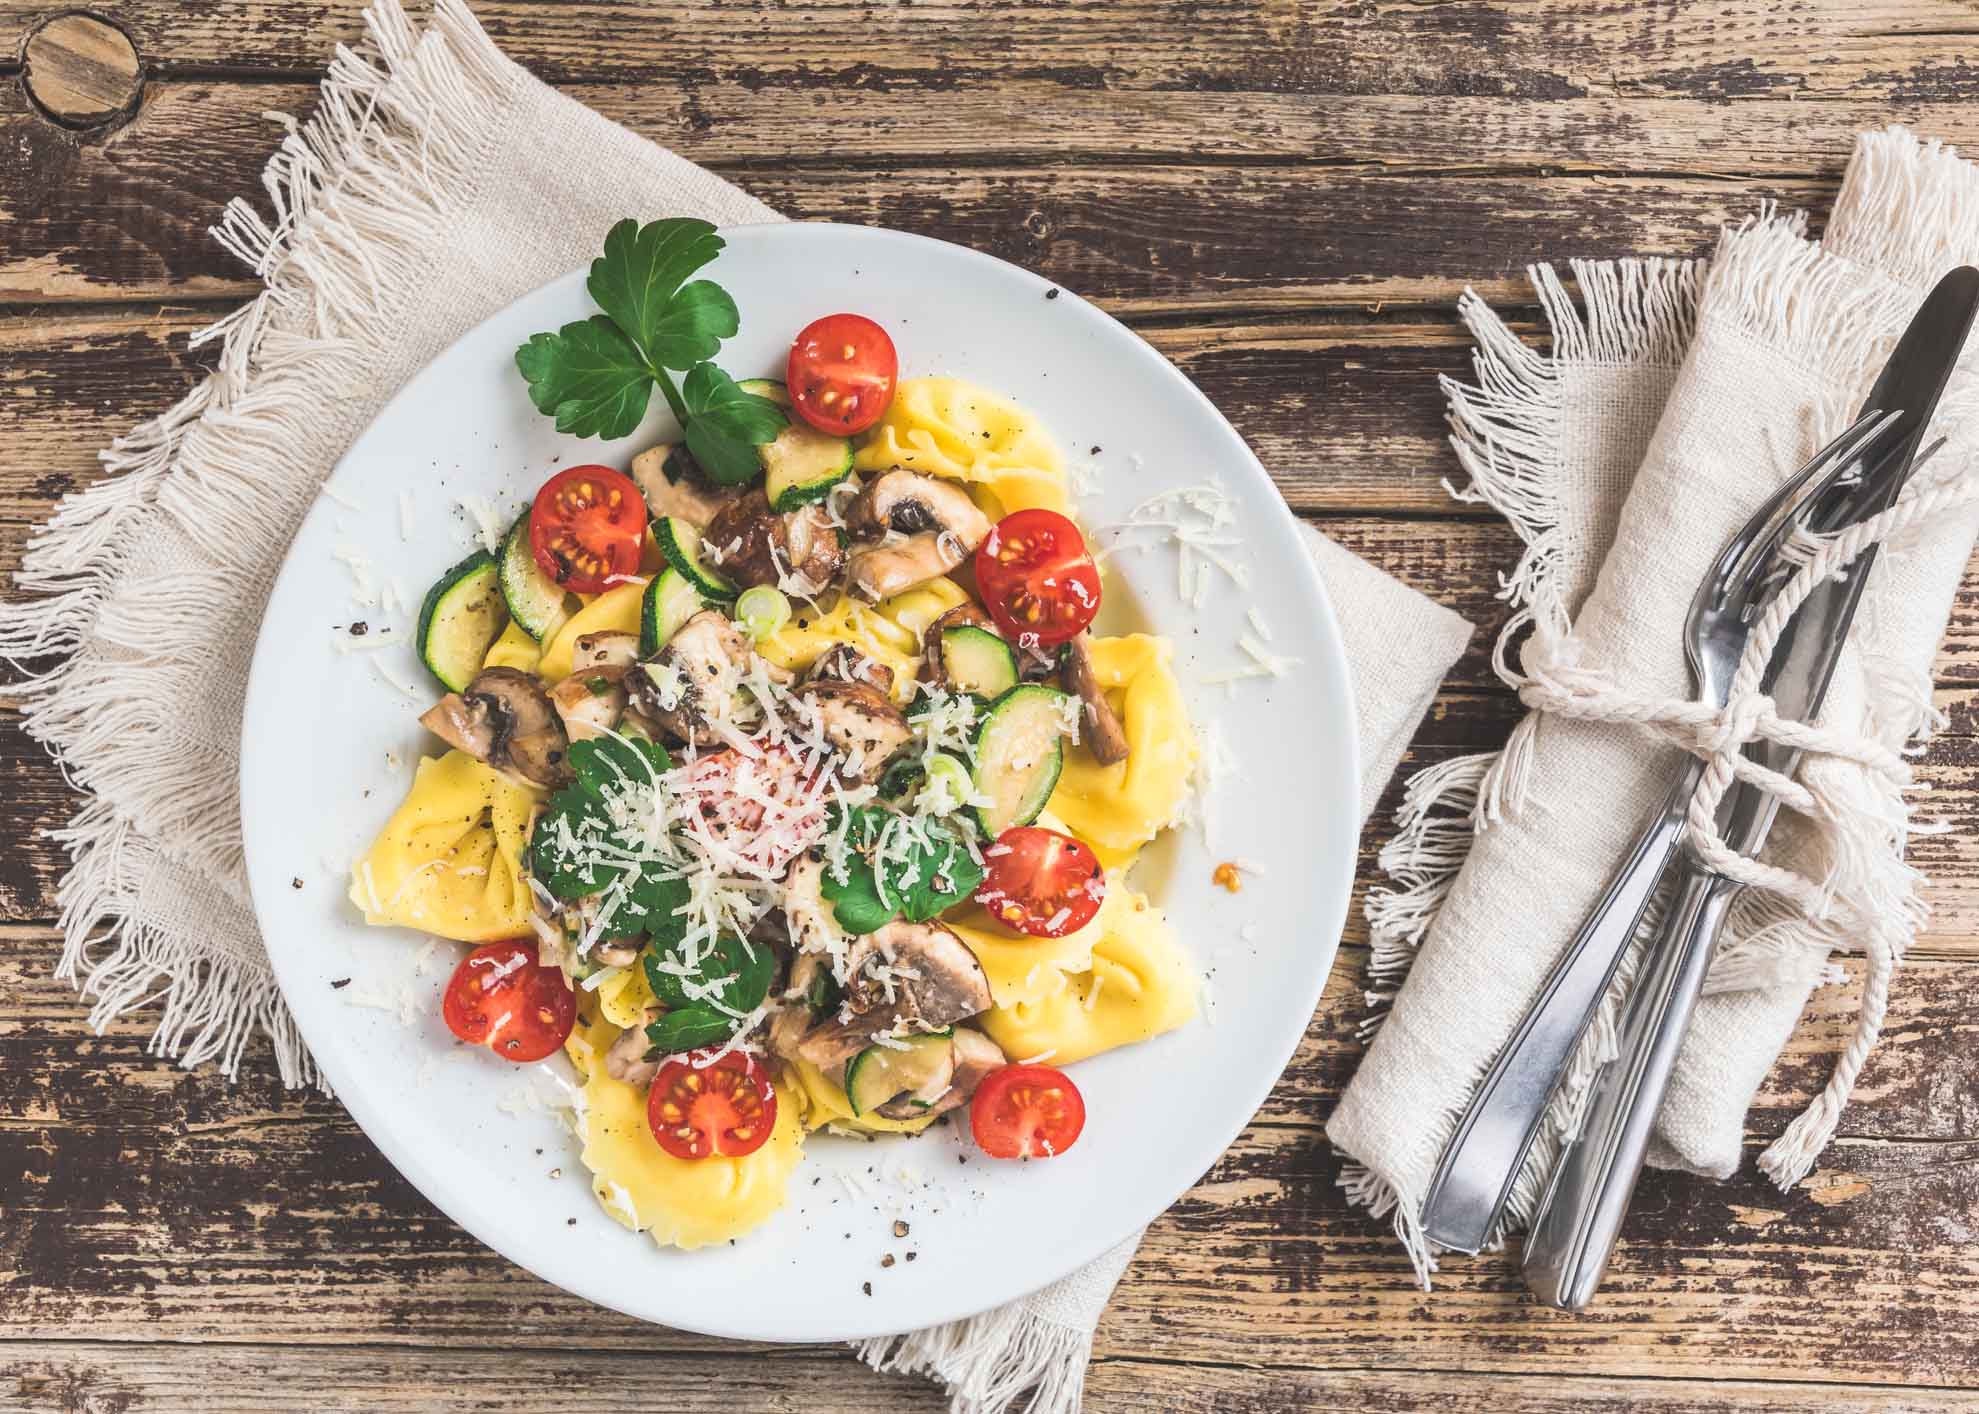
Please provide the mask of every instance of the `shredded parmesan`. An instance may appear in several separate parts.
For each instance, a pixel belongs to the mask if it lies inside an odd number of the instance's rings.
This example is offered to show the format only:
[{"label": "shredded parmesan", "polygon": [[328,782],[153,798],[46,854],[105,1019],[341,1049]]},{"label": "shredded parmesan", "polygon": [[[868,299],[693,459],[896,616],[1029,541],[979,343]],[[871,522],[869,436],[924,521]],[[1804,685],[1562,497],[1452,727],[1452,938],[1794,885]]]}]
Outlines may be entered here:
[{"label": "shredded parmesan", "polygon": [[498,513],[493,504],[484,498],[473,496],[463,496],[458,499],[458,504],[467,515],[474,528],[475,535],[482,547],[492,556],[498,553],[505,528]]}]

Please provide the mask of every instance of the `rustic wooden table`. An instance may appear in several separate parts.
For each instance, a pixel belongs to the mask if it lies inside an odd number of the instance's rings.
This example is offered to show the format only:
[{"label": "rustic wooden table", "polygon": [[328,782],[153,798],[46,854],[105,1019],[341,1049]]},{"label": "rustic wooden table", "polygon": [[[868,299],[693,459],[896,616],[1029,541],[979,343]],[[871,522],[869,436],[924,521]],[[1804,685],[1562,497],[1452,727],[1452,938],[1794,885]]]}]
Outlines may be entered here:
[{"label": "rustic wooden table", "polygon": [[[1302,516],[1485,626],[1415,745],[1414,764],[1499,741],[1513,715],[1480,650],[1500,617],[1495,576],[1517,550],[1505,527],[1450,500],[1437,374],[1466,372],[1468,344],[1451,307],[1465,280],[1535,324],[1519,269],[1530,258],[1706,250],[1715,226],[1766,197],[1823,210],[1856,131],[1897,118],[1979,145],[1978,14],[1970,0],[1607,0],[1602,5],[1164,0],[555,3],[491,0],[479,12],[516,58],[603,112],[713,167],[793,215],[897,226],[983,247],[1098,299],[1179,364],[1238,424]],[[1354,1064],[1365,931],[1356,919],[1309,1037],[1262,1113],[1193,1192],[1157,1223],[1098,1332],[1093,1410],[1954,1408],[1979,1400],[1979,786],[1975,778],[1976,601],[1965,598],[1939,666],[1939,699],[1954,723],[1923,767],[1954,833],[1917,842],[1938,911],[1897,988],[1891,1025],[1819,1174],[1784,1196],[1748,1170],[1728,1185],[1652,1176],[1599,1306],[1579,1317],[1533,1308],[1506,1256],[1448,1263],[1433,1300],[1418,1293],[1395,1241],[1342,1201],[1319,1121]],[[199,1407],[937,1410],[927,1385],[868,1373],[840,1349],[753,1348],[641,1326],[552,1289],[479,1246],[390,1169],[333,1099],[284,1092],[265,1063],[232,1086],[147,1056],[145,1016],[90,1036],[71,990],[51,980],[61,849],[44,835],[74,804],[59,772],[0,711],[0,1407],[75,1410]],[[75,23],[30,42],[52,0],[0,0],[0,562],[12,571],[34,522],[97,475],[93,452],[199,375],[185,338],[254,289],[206,234],[227,197],[252,191],[279,134],[267,112],[305,113],[332,46],[359,34],[359,0],[123,0],[105,7],[123,33]],[[1822,995],[1750,1119],[1755,1152],[1822,1080],[1857,1000],[1847,985]]]}]

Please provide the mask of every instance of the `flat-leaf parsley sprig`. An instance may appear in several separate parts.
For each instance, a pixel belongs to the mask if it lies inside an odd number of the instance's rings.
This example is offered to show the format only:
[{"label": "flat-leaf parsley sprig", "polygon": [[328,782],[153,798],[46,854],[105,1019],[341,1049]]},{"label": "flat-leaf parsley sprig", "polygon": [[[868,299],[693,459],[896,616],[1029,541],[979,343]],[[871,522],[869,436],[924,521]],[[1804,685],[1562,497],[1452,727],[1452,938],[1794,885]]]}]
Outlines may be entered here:
[{"label": "flat-leaf parsley sprig", "polygon": [[[724,484],[744,484],[761,473],[755,447],[773,440],[788,424],[783,411],[768,399],[745,391],[710,361],[724,339],[738,332],[739,314],[733,298],[714,281],[687,278],[716,257],[725,244],[710,223],[690,218],[662,219],[642,226],[628,217],[612,227],[590,272],[586,288],[603,313],[529,338],[515,358],[537,410],[555,418],[558,431],[582,437],[618,438],[631,434],[643,417],[656,384],[681,427],[689,451],[711,479]],[[678,387],[669,370],[684,372]]]}]

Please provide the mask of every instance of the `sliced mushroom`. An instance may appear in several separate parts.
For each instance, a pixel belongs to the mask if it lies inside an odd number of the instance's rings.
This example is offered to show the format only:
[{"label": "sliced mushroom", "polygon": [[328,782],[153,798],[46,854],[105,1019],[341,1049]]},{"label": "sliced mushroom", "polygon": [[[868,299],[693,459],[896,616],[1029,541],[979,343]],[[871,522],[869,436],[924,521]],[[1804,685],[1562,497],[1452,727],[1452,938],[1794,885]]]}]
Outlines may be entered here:
[{"label": "sliced mushroom", "polygon": [[675,516],[697,527],[706,526],[724,506],[736,498],[740,492],[712,484],[683,445],[660,444],[634,457],[629,473],[641,492],[649,517]]},{"label": "sliced mushroom", "polygon": [[980,1031],[968,1026],[957,1026],[951,1039],[950,1064],[943,1085],[931,1083],[910,1095],[900,1097],[878,1108],[877,1113],[892,1119],[931,1118],[968,1104],[984,1079],[1010,1062],[997,1043]]},{"label": "sliced mushroom", "polygon": [[557,787],[572,777],[566,760],[568,743],[565,728],[538,678],[512,667],[485,668],[462,693],[447,695],[419,720],[444,741],[529,786]]},{"label": "sliced mushroom", "polygon": [[824,507],[814,504],[786,514],[783,519],[790,572],[778,586],[805,598],[815,598],[835,582],[846,561],[844,537]]},{"label": "sliced mushroom", "polygon": [[923,634],[923,659],[919,677],[938,688],[946,685],[946,669],[941,647],[943,631],[951,627],[976,627],[1001,636],[988,614],[974,603],[965,603],[945,612],[930,622]]},{"label": "sliced mushroom", "polygon": [[1085,744],[1101,765],[1111,765],[1127,759],[1129,744],[1122,725],[1105,697],[1092,660],[1090,635],[1082,631],[1063,646],[1060,662],[1061,680],[1067,690],[1076,694],[1083,702],[1086,727]]},{"label": "sliced mushroom", "polygon": [[639,665],[626,676],[633,706],[672,737],[706,747],[722,746],[727,739],[709,725],[711,716],[742,732],[753,729],[760,721],[760,708],[740,685],[760,668],[770,682],[787,686],[793,675],[757,656],[747,635],[719,609],[703,609],[688,619],[651,662]]},{"label": "sliced mushroom", "polygon": [[858,536],[883,542],[854,552],[849,569],[852,589],[871,601],[886,598],[951,571],[963,563],[989,533],[992,524],[958,485],[936,478],[896,468],[867,482],[847,512],[847,525]]},{"label": "sliced mushroom", "polygon": [[988,1010],[992,1001],[988,981],[978,960],[957,934],[939,923],[916,924],[897,918],[869,936],[874,953],[901,970],[892,1001],[840,1019],[835,1017],[813,1028],[798,1045],[796,1054],[825,1070],[864,1050],[878,1032],[932,1032]]},{"label": "sliced mushroom", "polygon": [[877,1107],[876,1113],[889,1119],[909,1120],[932,1116],[937,1104],[943,1102],[952,1090],[955,1065],[955,1049],[952,1039],[947,1046],[942,1047],[934,1068],[924,1083],[912,1091],[901,1094]]},{"label": "sliced mushroom", "polygon": [[768,1032],[769,1046],[776,1055],[793,1058],[801,1041],[818,1019],[812,1003],[812,995],[820,977],[829,976],[829,963],[824,955],[817,953],[799,953],[792,961],[787,982]]},{"label": "sliced mushroom", "polygon": [[661,1066],[661,1058],[647,1059],[652,1048],[644,1027],[664,1014],[661,1008],[646,1008],[643,1022],[624,1031],[605,1053],[604,1064],[607,1075],[634,1087],[643,1089],[649,1085]]},{"label": "sliced mushroom", "polygon": [[834,581],[845,559],[842,535],[822,507],[809,506],[784,515],[773,511],[760,487],[726,505],[703,531],[703,547],[709,561],[726,577],[744,587],[766,586],[785,587],[805,597],[815,597]]},{"label": "sliced mushroom", "polygon": [[550,689],[549,698],[562,721],[568,739],[573,742],[597,738],[616,728],[623,719],[628,701],[624,667],[594,667],[577,670]]},{"label": "sliced mushroom", "polygon": [[890,667],[864,654],[851,644],[838,643],[813,662],[805,677],[806,682],[830,682],[863,683],[883,693],[891,693],[894,675]]},{"label": "sliced mushroom", "polygon": [[627,967],[638,961],[644,945],[642,938],[603,938],[594,944],[589,954],[590,961],[604,967]]},{"label": "sliced mushroom", "polygon": [[913,736],[909,721],[884,692],[863,682],[812,681],[799,688],[795,696],[798,711],[807,707],[816,713],[817,725],[823,737],[840,756],[839,775],[849,780],[876,782],[888,762]]},{"label": "sliced mushroom", "polygon": [[599,631],[580,635],[575,641],[572,659],[574,673],[596,668],[626,668],[635,663],[639,656],[639,634],[619,631]]},{"label": "sliced mushroom", "polygon": [[829,902],[823,898],[824,864],[807,852],[794,862],[786,876],[783,893],[783,910],[790,940],[801,962],[810,957],[839,958],[846,954],[849,944],[846,936],[837,924]]}]

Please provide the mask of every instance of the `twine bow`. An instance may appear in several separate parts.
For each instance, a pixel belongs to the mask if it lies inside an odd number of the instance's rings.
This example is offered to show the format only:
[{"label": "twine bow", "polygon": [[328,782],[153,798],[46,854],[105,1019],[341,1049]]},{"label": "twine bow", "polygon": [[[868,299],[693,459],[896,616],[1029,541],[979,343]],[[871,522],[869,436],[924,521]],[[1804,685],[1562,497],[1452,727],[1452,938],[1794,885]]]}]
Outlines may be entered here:
[{"label": "twine bow", "polygon": [[[1707,869],[1776,896],[1811,925],[1805,941],[1823,952],[1858,937],[1868,960],[1868,975],[1856,1029],[1823,1091],[1759,1159],[1762,1169],[1784,1189],[1806,1174],[1830,1137],[1884,1021],[1889,982],[1923,910],[1915,875],[1901,859],[1909,808],[1901,794],[1914,783],[1909,765],[1899,752],[1859,732],[1786,718],[1759,684],[1792,617],[1818,585],[1847,571],[1867,551],[1928,519],[1979,500],[1979,474],[1970,473],[1906,495],[1884,511],[1832,535],[1804,537],[1798,544],[1806,556],[1754,623],[1724,706],[1624,690],[1604,671],[1579,665],[1576,642],[1562,627],[1539,622],[1525,648],[1518,692],[1525,705],[1547,715],[1633,726],[1703,759],[1704,769],[1686,815],[1686,842]],[[1808,822],[1830,866],[1821,878],[1737,852],[1718,833],[1717,813],[1734,783],[1760,790]],[[1798,749],[1808,764],[1795,778],[1748,758],[1745,747],[1762,741]],[[1855,775],[1823,769],[1828,761],[1854,766]]]}]

